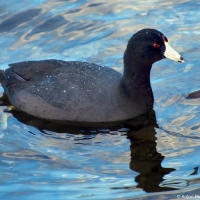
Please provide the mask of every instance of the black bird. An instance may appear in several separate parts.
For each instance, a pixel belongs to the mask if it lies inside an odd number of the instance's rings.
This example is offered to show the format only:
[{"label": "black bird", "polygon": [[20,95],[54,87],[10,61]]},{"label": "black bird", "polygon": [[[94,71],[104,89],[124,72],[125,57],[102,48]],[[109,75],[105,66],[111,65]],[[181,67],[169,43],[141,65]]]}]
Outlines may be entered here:
[{"label": "black bird", "polygon": [[143,29],[134,34],[130,39],[124,54],[124,72],[122,74],[110,68],[100,66],[92,63],[76,61],[46,60],[38,61],[29,61],[12,64],[10,64],[8,69],[0,71],[0,81],[11,104],[17,109],[29,114],[43,119],[67,121],[76,123],[81,122],[91,123],[124,121],[149,112],[153,107],[154,100],[150,82],[150,71],[153,63],[164,58],[168,58],[180,62],[185,62],[180,54],[173,49],[169,44],[166,36],[162,33],[153,29]]},{"label": "black bird", "polygon": [[200,98],[200,90],[196,91],[195,91],[187,95],[189,96],[186,96],[190,99],[193,99]]}]

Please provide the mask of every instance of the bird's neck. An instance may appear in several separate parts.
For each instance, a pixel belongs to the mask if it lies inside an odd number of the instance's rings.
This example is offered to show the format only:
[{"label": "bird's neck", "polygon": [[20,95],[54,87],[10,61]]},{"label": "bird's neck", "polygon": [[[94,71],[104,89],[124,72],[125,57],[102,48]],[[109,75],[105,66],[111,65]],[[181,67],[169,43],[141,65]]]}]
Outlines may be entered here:
[{"label": "bird's neck", "polygon": [[122,81],[122,85],[125,91],[129,97],[133,98],[137,98],[137,96],[141,98],[146,102],[148,109],[148,110],[153,108],[154,99],[153,96],[152,88],[151,87],[150,76],[151,66],[153,65],[147,65],[139,63],[128,63],[130,64],[124,63],[124,71]]},{"label": "bird's neck", "polygon": [[129,86],[139,88],[144,87],[150,87],[151,89],[150,77],[150,73],[152,65],[151,64],[137,63],[124,63],[123,82],[124,80],[125,85],[131,85]]}]

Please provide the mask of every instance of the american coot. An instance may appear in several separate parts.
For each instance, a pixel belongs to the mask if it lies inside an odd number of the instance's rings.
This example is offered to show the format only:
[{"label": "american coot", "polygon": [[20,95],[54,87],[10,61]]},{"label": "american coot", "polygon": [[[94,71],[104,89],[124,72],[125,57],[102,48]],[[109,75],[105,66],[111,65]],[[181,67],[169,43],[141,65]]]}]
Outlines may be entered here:
[{"label": "american coot", "polygon": [[59,120],[73,122],[107,122],[124,121],[128,120],[152,110],[154,101],[150,81],[150,71],[153,63],[164,58],[168,58],[179,62],[183,62],[183,58],[170,46],[165,35],[158,31],[153,29],[144,29],[131,36],[124,54],[124,70],[123,75],[116,71],[110,68],[104,67],[91,63],[75,61],[48,60],[36,61],[28,61],[8,65],[11,67],[4,71],[0,70],[0,81],[11,104],[17,109],[29,114],[43,119],[54,120]]},{"label": "american coot", "polygon": [[189,94],[188,93],[188,98],[191,99],[193,99],[200,98],[200,90],[193,92]]}]

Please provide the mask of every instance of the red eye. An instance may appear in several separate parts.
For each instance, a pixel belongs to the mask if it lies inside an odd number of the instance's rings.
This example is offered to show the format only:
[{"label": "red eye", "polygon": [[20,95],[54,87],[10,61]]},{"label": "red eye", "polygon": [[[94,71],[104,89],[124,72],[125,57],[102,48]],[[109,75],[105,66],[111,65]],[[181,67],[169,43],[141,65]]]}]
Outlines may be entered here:
[{"label": "red eye", "polygon": [[158,44],[154,43],[153,46],[155,48],[159,48],[161,46]]}]

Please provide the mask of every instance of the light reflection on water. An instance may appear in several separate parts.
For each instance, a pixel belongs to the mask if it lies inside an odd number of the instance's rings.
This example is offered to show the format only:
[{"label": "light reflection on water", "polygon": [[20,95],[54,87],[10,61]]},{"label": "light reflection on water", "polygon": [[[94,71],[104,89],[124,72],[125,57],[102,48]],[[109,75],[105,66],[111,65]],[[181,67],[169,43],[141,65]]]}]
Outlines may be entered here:
[{"label": "light reflection on water", "polygon": [[[167,35],[171,43],[178,51],[183,52],[186,63],[180,64],[165,60],[155,64],[151,76],[155,99],[155,109],[158,123],[161,128],[150,127],[130,134],[126,129],[93,131],[89,133],[75,130],[71,132],[57,133],[50,131],[41,132],[29,123],[23,123],[14,118],[12,114],[3,112],[6,107],[1,107],[0,119],[1,123],[0,129],[1,149],[0,170],[1,181],[0,186],[1,196],[5,199],[39,199],[43,197],[47,199],[75,199],[79,198],[86,199],[123,199],[135,197],[154,199],[161,195],[163,199],[175,198],[178,193],[195,195],[199,193],[199,137],[200,128],[199,115],[200,100],[189,100],[185,98],[186,94],[199,88],[199,45],[200,37],[199,10],[200,2],[193,0],[166,1],[162,0],[128,1],[106,1],[46,0],[30,1],[24,0],[18,1],[13,0],[0,2],[0,23],[1,69],[5,69],[8,63],[26,60],[53,58],[68,60],[84,60],[101,64],[122,71],[122,63],[123,52],[130,36],[139,29],[146,27],[157,28]],[[159,194],[152,194],[148,192],[169,191]]]}]

